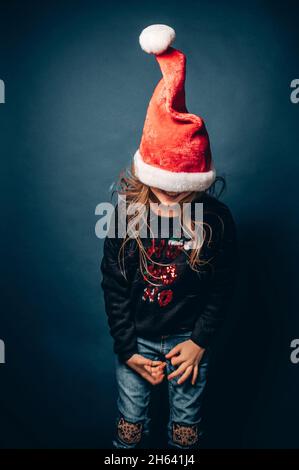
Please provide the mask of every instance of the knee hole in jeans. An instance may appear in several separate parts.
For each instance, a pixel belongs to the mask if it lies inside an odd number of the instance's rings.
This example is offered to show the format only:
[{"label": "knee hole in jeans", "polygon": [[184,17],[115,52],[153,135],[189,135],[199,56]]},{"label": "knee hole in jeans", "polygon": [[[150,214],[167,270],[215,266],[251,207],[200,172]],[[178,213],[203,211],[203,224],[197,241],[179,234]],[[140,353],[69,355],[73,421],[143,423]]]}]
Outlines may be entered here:
[{"label": "knee hole in jeans", "polygon": [[190,446],[195,444],[198,440],[198,429],[197,425],[190,425],[175,423],[172,424],[173,438],[173,442],[182,446]]},{"label": "knee hole in jeans", "polygon": [[117,429],[119,438],[124,442],[130,444],[136,444],[140,442],[142,434],[142,423],[134,423],[126,421],[122,416],[119,420]]}]

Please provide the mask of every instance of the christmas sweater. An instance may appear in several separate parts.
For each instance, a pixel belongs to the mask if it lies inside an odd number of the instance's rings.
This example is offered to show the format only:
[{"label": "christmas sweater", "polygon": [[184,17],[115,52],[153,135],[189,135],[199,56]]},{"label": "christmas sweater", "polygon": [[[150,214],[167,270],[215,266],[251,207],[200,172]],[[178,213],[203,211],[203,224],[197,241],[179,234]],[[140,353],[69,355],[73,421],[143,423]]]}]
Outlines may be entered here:
[{"label": "christmas sweater", "polygon": [[[203,348],[208,348],[223,319],[233,292],[237,261],[236,229],[232,216],[227,206],[214,198],[205,194],[200,202],[203,202],[203,222],[209,226],[209,236],[205,241],[200,253],[201,264],[196,271],[189,265],[190,241],[183,233],[181,237],[173,237],[173,222],[169,218],[170,226],[169,237],[142,238],[142,242],[147,254],[147,269],[141,269],[139,261],[139,249],[135,240],[131,239],[125,246],[123,265],[127,276],[124,276],[120,266],[119,252],[123,239],[106,237],[104,244],[104,253],[101,264],[102,278],[101,284],[104,292],[105,307],[111,334],[114,340],[114,351],[122,361],[128,360],[138,349],[136,340],[138,336],[150,339],[156,339],[162,336],[174,334],[184,331],[192,331],[191,340]],[[160,229],[162,216],[158,216]]]}]

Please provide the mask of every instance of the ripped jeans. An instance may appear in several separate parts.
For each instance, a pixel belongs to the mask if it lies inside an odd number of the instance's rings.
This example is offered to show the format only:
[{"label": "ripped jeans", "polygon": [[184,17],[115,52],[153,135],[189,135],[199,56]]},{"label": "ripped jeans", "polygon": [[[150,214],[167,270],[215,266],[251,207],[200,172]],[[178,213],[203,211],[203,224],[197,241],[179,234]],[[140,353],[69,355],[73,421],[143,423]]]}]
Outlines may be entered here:
[{"label": "ripped jeans", "polygon": [[[169,406],[170,411],[168,427],[168,443],[170,448],[193,449],[198,447],[202,433],[201,425],[202,417],[202,400],[207,380],[208,354],[206,350],[200,362],[198,375],[195,385],[191,385],[191,377],[178,386],[177,382],[178,376],[168,382]],[[152,385],[127,365],[120,362],[116,355],[116,375],[118,387],[118,414],[116,422],[116,431],[113,443],[114,448],[124,448],[131,449],[137,447],[141,441],[149,432],[149,419],[148,414]],[[170,361],[165,359],[165,355],[176,345],[190,338],[191,332],[188,331],[173,335],[163,336],[154,341],[138,337],[137,341],[139,354],[152,360],[166,360],[166,378],[175,368]]]}]

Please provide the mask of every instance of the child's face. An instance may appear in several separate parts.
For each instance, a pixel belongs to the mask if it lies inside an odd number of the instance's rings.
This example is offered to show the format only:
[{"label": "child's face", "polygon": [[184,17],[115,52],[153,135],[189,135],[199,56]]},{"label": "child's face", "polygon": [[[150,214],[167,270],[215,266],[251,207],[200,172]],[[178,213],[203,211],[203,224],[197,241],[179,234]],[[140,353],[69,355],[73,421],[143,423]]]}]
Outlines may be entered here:
[{"label": "child's face", "polygon": [[178,203],[184,198],[188,195],[192,193],[187,191],[185,192],[175,192],[165,191],[157,188],[151,187],[151,190],[153,193],[162,204],[169,205],[177,204]]}]

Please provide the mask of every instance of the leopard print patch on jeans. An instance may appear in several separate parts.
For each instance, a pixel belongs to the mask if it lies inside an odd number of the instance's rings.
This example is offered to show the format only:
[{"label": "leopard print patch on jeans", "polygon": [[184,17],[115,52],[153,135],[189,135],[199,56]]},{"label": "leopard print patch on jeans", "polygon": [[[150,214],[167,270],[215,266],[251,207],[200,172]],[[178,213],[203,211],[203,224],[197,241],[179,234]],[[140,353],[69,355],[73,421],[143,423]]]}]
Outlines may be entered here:
[{"label": "leopard print patch on jeans", "polygon": [[142,423],[132,423],[127,421],[122,417],[121,417],[118,423],[118,435],[121,440],[126,443],[131,444],[135,444],[140,442],[142,433]]},{"label": "leopard print patch on jeans", "polygon": [[197,442],[198,438],[198,432],[197,425],[184,425],[176,423],[173,423],[173,442],[182,446],[189,446],[193,445]]}]

